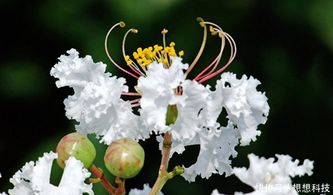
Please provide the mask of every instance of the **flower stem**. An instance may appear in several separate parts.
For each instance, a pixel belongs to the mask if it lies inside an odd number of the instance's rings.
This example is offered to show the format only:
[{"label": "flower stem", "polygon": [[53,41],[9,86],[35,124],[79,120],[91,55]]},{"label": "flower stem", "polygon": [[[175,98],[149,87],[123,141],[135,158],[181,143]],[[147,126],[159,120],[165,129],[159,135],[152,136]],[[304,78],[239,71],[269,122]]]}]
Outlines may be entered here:
[{"label": "flower stem", "polygon": [[117,176],[115,181],[118,185],[117,189],[115,191],[115,195],[125,195],[126,191],[125,186],[125,182],[126,180],[122,178],[118,177]]},{"label": "flower stem", "polygon": [[158,178],[157,179],[149,195],[157,195],[161,190],[165,184],[168,180],[173,178],[174,176],[182,174],[184,171],[184,169],[182,167],[178,166],[175,167],[172,172],[168,172],[168,166],[170,153],[172,142],[171,134],[167,132],[167,133],[164,134],[163,146],[161,163],[160,165]]},{"label": "flower stem", "polygon": [[96,178],[101,180],[103,187],[107,190],[110,195],[115,193],[116,188],[113,186],[112,185],[107,179],[103,173],[103,171],[94,165],[92,165],[90,169],[90,170],[96,177]]}]

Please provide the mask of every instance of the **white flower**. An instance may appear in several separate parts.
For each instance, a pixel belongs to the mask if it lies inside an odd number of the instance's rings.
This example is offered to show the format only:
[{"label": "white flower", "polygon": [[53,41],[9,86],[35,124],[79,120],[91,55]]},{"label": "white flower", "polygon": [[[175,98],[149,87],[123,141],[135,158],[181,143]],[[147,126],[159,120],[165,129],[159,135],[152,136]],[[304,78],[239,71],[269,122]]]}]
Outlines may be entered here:
[{"label": "white flower", "polygon": [[64,101],[66,112],[66,116],[71,119],[75,119],[79,123],[76,128],[80,133],[95,133],[100,136],[105,143],[109,144],[114,140],[126,137],[137,139],[143,138],[148,136],[148,132],[144,133],[140,127],[139,118],[132,111],[131,105],[120,98],[122,92],[127,92],[128,88],[125,84],[125,78],[120,78],[112,77],[110,73],[106,73],[106,65],[100,62],[98,63],[94,63],[90,55],[83,58],[78,57],[78,53],[74,48],[66,52],[70,55],[63,55],[58,59],[60,60],[51,70],[51,75],[59,79],[56,83],[57,87],[61,87],[68,86],[74,88],[74,95],[70,96]]},{"label": "white flower", "polygon": [[[151,189],[148,184],[144,184],[144,188],[142,190],[138,189],[131,189],[129,193],[129,195],[149,195],[149,194],[151,190]],[[161,193],[160,191],[159,195],[163,195],[162,191]]]},{"label": "white flower", "polygon": [[142,95],[140,102],[141,109],[140,114],[143,119],[143,121],[149,130],[150,129],[155,130],[156,133],[165,132],[170,129],[166,124],[166,114],[168,105],[173,104],[182,103],[181,96],[175,95],[175,90],[185,78],[183,71],[183,69],[186,69],[189,65],[181,63],[181,59],[177,58],[173,58],[172,63],[169,68],[164,68],[164,64],[153,62],[148,66],[148,70],[145,77],[139,77],[137,87]]},{"label": "white flower", "polygon": [[220,80],[217,81],[216,87],[216,91],[213,93],[211,102],[209,102],[208,113],[210,116],[211,123],[215,122],[222,110],[222,108],[225,108],[228,114],[228,118],[233,124],[237,125],[237,129],[239,129],[241,136],[241,145],[248,145],[251,141],[255,141],[257,136],[261,133],[257,128],[259,124],[263,124],[266,122],[269,111],[269,107],[267,102],[267,98],[264,93],[259,92],[255,89],[261,82],[251,76],[248,80],[247,76],[243,75],[241,79],[237,79],[235,74],[231,73],[223,73]]},{"label": "white flower", "polygon": [[[185,80],[185,75],[183,71],[189,65],[181,63],[181,58],[177,57],[173,57],[172,62],[169,68],[164,68],[162,63],[157,63],[155,62],[149,65],[146,77],[140,77],[138,81],[138,88],[142,95],[140,102],[141,109],[140,114],[146,127],[153,130],[157,133],[162,133],[169,131],[172,135],[173,141],[179,141],[183,143],[191,141],[202,129],[205,119],[201,116],[200,111],[208,105],[206,103],[210,93],[209,89],[200,84],[195,81]],[[178,115],[176,122],[173,125],[166,126],[166,114],[168,105],[177,105]],[[178,87],[182,87],[180,94],[176,94],[175,91]]]},{"label": "white flower", "polygon": [[53,161],[57,158],[57,154],[52,152],[48,153],[45,153],[43,157],[40,157],[36,163],[32,162],[26,163],[9,181],[14,185],[13,189],[9,190],[9,195],[34,195],[32,194],[41,195],[81,195],[84,193],[93,194],[92,185],[85,184],[84,180],[90,176],[90,173],[84,168],[82,163],[73,157],[71,157],[66,161],[66,165],[59,186],[55,186],[52,184],[50,184],[50,179],[51,169]]},{"label": "white flower", "polygon": [[[142,95],[140,102],[141,108],[140,113],[145,126],[149,129],[154,130],[156,134],[171,132],[173,144],[172,142],[171,157],[174,152],[181,153],[185,150],[185,146],[194,145],[200,145],[201,149],[196,163],[185,170],[184,177],[189,181],[194,181],[197,175],[201,175],[202,178],[208,178],[214,173],[230,175],[232,170],[230,157],[236,157],[237,153],[234,148],[239,144],[239,138],[244,145],[255,139],[261,133],[256,129],[259,124],[265,123],[269,109],[266,96],[255,89],[259,81],[251,77],[249,79],[244,75],[241,80],[236,79],[235,75],[231,73],[224,73],[221,78],[217,83],[216,90],[212,92],[208,86],[205,86],[195,81],[185,79],[185,75],[183,71],[188,65],[181,62],[181,58],[176,58],[172,58],[172,62],[168,68],[165,68],[163,64],[154,62],[149,65],[146,77],[140,77],[138,81],[138,89]],[[166,125],[166,115],[168,105],[177,105],[178,115],[174,124]],[[227,110],[229,121],[227,127],[221,127],[217,120],[223,108]],[[160,136],[157,138],[162,147],[162,140]],[[230,86],[226,86],[227,81]]]},{"label": "white flower", "polygon": [[306,175],[304,174],[312,175],[313,161],[307,160],[309,159],[304,160],[303,164],[298,166],[299,160],[292,161],[292,158],[288,155],[276,155],[278,161],[274,162],[274,158],[264,159],[266,158],[260,158],[253,154],[249,154],[248,156],[250,163],[248,170],[245,167],[241,168],[234,168],[233,171],[236,176],[243,182],[249,185],[255,189],[255,191],[248,194],[259,195],[285,195],[298,194],[292,186],[292,182],[290,177],[301,176]]},{"label": "white flower", "polygon": [[236,157],[237,155],[235,148],[239,143],[239,136],[238,132],[233,129],[233,125],[228,125],[227,127],[223,127],[219,128],[217,127],[208,129],[200,134],[199,141],[197,144],[200,144],[200,150],[198,158],[196,163],[185,169],[185,173],[183,175],[184,178],[189,181],[195,181],[196,176],[199,175],[203,178],[209,178],[212,174],[217,173],[221,175],[224,173],[228,177],[232,172],[231,162],[230,157]]}]

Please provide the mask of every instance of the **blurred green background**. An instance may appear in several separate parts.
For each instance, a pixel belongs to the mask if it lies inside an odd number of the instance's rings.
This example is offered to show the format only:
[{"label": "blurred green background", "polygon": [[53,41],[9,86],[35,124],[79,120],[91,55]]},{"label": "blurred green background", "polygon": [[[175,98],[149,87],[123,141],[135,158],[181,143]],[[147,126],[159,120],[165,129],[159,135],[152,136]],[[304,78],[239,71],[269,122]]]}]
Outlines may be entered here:
[{"label": "blurred green background", "polygon": [[[198,16],[218,24],[236,40],[238,51],[236,59],[228,70],[234,72],[238,75],[247,74],[259,79],[262,83],[259,89],[266,92],[271,109],[268,122],[260,127],[262,134],[257,141],[246,147],[238,147],[239,154],[232,164],[236,166],[248,166],[247,154],[252,152],[269,158],[275,154],[288,154],[301,160],[308,158],[315,161],[314,176],[295,179],[293,183],[333,184],[333,159],[332,155],[333,141],[332,125],[333,117],[332,63],[333,59],[333,0],[281,0],[277,1],[257,0],[208,1],[200,0],[67,0],[22,1],[18,0],[1,0],[0,5],[1,36],[0,75],[0,120],[1,124],[0,149],[0,171],[4,177],[0,181],[0,192],[10,188],[9,178],[29,160],[37,160],[38,156],[55,148],[58,140],[67,133],[73,131],[73,124],[65,117],[63,99],[73,92],[69,88],[57,89],[54,83],[55,79],[49,76],[49,70],[57,62],[57,58],[71,48],[75,48],[83,55],[92,55],[94,60],[110,64],[104,51],[103,42],[107,31],[113,24],[121,20],[126,21],[128,27],[135,27],[141,30],[139,34],[130,36],[128,40],[128,51],[162,42],[160,32],[165,26],[169,31],[166,39],[176,41],[176,47],[185,51],[184,62],[191,62],[200,46],[202,30],[194,19]],[[163,190],[165,194],[210,194],[213,189],[218,188],[220,192],[229,194],[238,191],[250,192],[250,188],[232,176],[227,178],[216,175],[207,180],[199,179],[194,183],[189,183],[178,177],[167,183]],[[142,188],[144,182],[153,184],[158,170],[160,154],[153,138],[142,144],[147,151],[147,163],[139,176],[127,182],[127,188]],[[219,43],[217,38],[210,36],[203,56],[199,62],[202,68],[217,54]],[[180,163],[188,165],[194,162],[199,148],[190,148],[182,155],[172,159],[171,167]],[[110,48],[116,60],[121,61],[120,46],[124,30],[117,30],[110,39]],[[94,140],[99,152],[97,165],[104,167],[101,161],[105,147]],[[54,183],[58,182],[61,171],[54,165]],[[123,75],[110,65],[109,71],[119,76]],[[97,187],[96,194],[105,194],[104,190]]]}]

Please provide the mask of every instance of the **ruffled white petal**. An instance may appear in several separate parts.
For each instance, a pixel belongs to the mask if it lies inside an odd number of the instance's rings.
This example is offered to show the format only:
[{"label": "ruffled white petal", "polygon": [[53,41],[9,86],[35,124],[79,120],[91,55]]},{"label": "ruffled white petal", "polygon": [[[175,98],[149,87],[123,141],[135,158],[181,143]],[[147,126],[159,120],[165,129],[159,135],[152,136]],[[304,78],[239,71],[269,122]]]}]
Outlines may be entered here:
[{"label": "ruffled white petal", "polygon": [[[142,190],[138,189],[131,189],[129,193],[129,195],[149,195],[149,193],[151,190],[150,186],[148,185],[150,184],[144,184],[144,186]],[[162,191],[161,193],[160,191],[159,195],[163,195]]]},{"label": "ruffled white petal", "polygon": [[[195,81],[185,80],[183,69],[187,68],[187,64],[181,63],[181,58],[173,58],[172,63],[168,69],[164,69],[163,64],[155,63],[149,65],[146,77],[140,77],[138,81],[138,89],[143,94],[140,102],[141,108],[141,116],[147,128],[155,130],[156,133],[163,133],[167,131],[171,133],[174,142],[182,143],[189,142],[201,131],[206,119],[200,113],[207,105],[207,100],[210,95],[210,91],[208,87],[205,87]],[[178,115],[176,122],[168,127],[166,124],[166,114],[168,105],[172,105],[173,104],[177,105]],[[178,87],[182,87],[182,95],[175,95],[175,89]]]},{"label": "ruffled white petal", "polygon": [[[299,160],[292,161],[292,158],[288,155],[276,155],[278,161],[274,162],[275,158],[264,159],[266,158],[260,158],[253,154],[248,155],[250,163],[248,170],[245,167],[241,168],[234,168],[233,173],[244,183],[249,185],[255,189],[255,191],[249,194],[257,195],[262,194],[268,195],[272,194],[281,195],[298,194],[292,186],[292,182],[290,177],[301,176],[306,175],[304,174],[312,175],[313,161],[306,159],[301,166],[299,164]],[[259,189],[261,185],[264,189]]]},{"label": "ruffled white petal", "polygon": [[140,127],[139,117],[133,113],[130,103],[123,101],[120,97],[122,92],[127,92],[128,88],[125,84],[125,78],[120,78],[112,77],[110,73],[106,73],[106,65],[100,62],[98,63],[94,63],[90,55],[83,58],[79,57],[78,52],[74,49],[67,51],[68,55],[63,55],[58,59],[60,60],[51,70],[51,75],[59,79],[55,84],[59,87],[68,86],[74,88],[74,94],[70,96],[64,101],[66,112],[66,116],[71,119],[75,119],[79,123],[76,128],[80,133],[96,133],[106,144],[110,144],[114,140],[126,137],[137,139],[141,139],[148,136],[148,132],[144,132]]},{"label": "ruffled white petal", "polygon": [[196,176],[199,175],[203,178],[209,178],[213,174],[217,173],[221,175],[225,173],[226,176],[229,176],[232,172],[231,162],[230,158],[233,157],[233,158],[237,156],[237,152],[235,148],[239,143],[239,135],[237,131],[236,132],[232,125],[228,125],[227,127],[223,127],[219,128],[215,127],[202,132],[199,138],[200,150],[197,162],[188,168],[186,168],[183,177],[190,182],[195,181]]},{"label": "ruffled white petal", "polygon": [[20,169],[22,170],[17,171],[14,175],[10,180],[10,181],[14,186],[15,187],[7,192],[11,195],[33,195],[34,193],[30,181],[31,183],[32,173],[33,173],[34,161],[33,163],[32,161],[27,163]]},{"label": "ruffled white petal", "polygon": [[171,129],[165,125],[166,121],[166,116],[167,106],[170,104],[182,103],[182,96],[176,96],[175,90],[181,83],[185,78],[183,71],[183,69],[186,69],[189,65],[181,63],[180,58],[173,58],[172,63],[168,69],[164,68],[162,63],[158,63],[154,62],[148,66],[148,70],[145,77],[141,77],[138,79],[138,83],[137,87],[142,95],[140,102],[141,109],[140,114],[146,127],[149,129],[153,130],[157,133],[161,132],[165,132]]},{"label": "ruffled white petal", "polygon": [[67,195],[82,195],[83,193],[87,193],[93,195],[92,186],[84,183],[84,180],[90,176],[90,173],[84,168],[82,163],[73,157],[69,158],[66,162],[65,170],[60,183],[59,186],[55,186],[52,184],[50,184],[50,178],[52,163],[57,157],[56,153],[51,152],[49,153],[45,153],[43,157],[40,157],[36,163],[32,162],[26,163],[21,170],[18,171],[9,181],[14,185],[13,189],[9,190],[9,195],[60,195],[58,194]]},{"label": "ruffled white petal", "polygon": [[70,157],[66,162],[66,167],[65,167],[63,175],[59,184],[59,187],[62,188],[71,189],[71,191],[68,191],[68,194],[76,194],[77,190],[78,189],[72,188],[70,187],[73,186],[78,186],[80,192],[85,192],[89,194],[94,194],[92,190],[92,185],[90,184],[85,184],[84,182],[86,178],[89,178],[90,174],[90,173],[87,169],[83,168],[83,166],[82,162],[77,160],[73,157]]},{"label": "ruffled white petal", "polygon": [[216,90],[212,96],[212,101],[209,102],[208,113],[210,116],[210,123],[214,123],[218,117],[222,110],[222,108],[225,108],[228,114],[228,118],[233,124],[237,125],[237,129],[239,129],[241,136],[241,145],[248,145],[251,141],[255,141],[257,136],[259,136],[261,132],[257,128],[259,124],[263,124],[266,122],[269,111],[269,107],[267,102],[267,98],[264,93],[258,92],[256,88],[260,83],[258,80],[252,77],[248,78],[244,74],[241,79],[237,79],[235,74],[231,73],[223,73],[220,80],[218,80],[216,86]]},{"label": "ruffled white petal", "polygon": [[202,131],[202,126],[205,126],[206,122],[206,118],[202,115],[201,111],[207,107],[207,101],[210,94],[210,90],[202,85],[194,81],[189,80],[185,80],[181,85],[183,90],[182,98],[182,102],[177,104],[178,114],[177,120],[174,125],[170,125],[171,129],[171,133],[174,140],[178,141],[187,142],[193,139],[196,135]]}]

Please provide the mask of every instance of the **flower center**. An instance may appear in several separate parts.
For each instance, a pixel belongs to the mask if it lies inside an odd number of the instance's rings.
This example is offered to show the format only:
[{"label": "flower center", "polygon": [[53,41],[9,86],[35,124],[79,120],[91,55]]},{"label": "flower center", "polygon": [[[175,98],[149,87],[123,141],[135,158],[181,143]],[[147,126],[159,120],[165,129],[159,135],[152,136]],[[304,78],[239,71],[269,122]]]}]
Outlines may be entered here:
[{"label": "flower center", "polygon": [[[175,49],[175,44],[176,43],[172,42],[168,46],[164,47],[159,45],[150,46],[146,48],[142,49],[141,47],[138,48],[136,52],[133,52],[133,56],[136,61],[138,65],[144,69],[150,64],[155,61],[155,62],[162,63],[167,67],[170,65],[170,57],[175,57],[179,56],[180,57],[184,55],[184,51],[179,51],[177,56],[177,53]],[[125,58],[127,65],[131,65],[135,62],[131,59],[129,55],[126,55]]]},{"label": "flower center", "polygon": [[[166,44],[166,35],[168,30],[164,29],[162,30],[163,42],[163,46],[157,45],[152,46],[142,49],[140,46],[133,54],[133,58],[126,54],[125,48],[127,36],[131,33],[137,34],[139,30],[132,28],[125,33],[122,43],[122,54],[128,68],[124,68],[113,60],[108,50],[108,38],[113,29],[118,26],[122,28],[125,28],[125,23],[121,21],[110,28],[105,38],[104,45],[106,53],[113,65],[125,73],[137,79],[141,76],[146,76],[147,68],[152,62],[162,63],[164,68],[169,68],[172,61],[172,57],[181,57],[184,55],[184,51],[176,52],[175,46],[175,42],[170,42],[168,46]],[[203,29],[203,39],[199,50],[196,56],[185,72],[186,77],[188,75],[198,62],[205,48],[208,32],[220,38],[220,50],[216,57],[197,75],[194,78],[197,82],[202,83],[220,74],[229,66],[236,56],[237,48],[234,40],[229,34],[223,31],[221,27],[214,23],[205,21],[201,18],[196,18]],[[229,59],[224,63],[220,63],[226,44],[226,43],[230,46]]]},{"label": "flower center", "polygon": [[[138,66],[142,68],[142,70],[146,71],[148,66],[153,62],[162,63],[166,69],[167,68],[169,67],[171,63],[171,57],[181,57],[184,55],[184,51],[182,50],[177,53],[175,48],[175,44],[174,42],[170,42],[168,46],[166,45],[165,40],[165,35],[168,31],[164,28],[161,33],[162,33],[163,37],[163,46],[157,44],[143,49],[140,47],[132,54],[134,59],[133,61],[130,56],[125,54],[125,51],[124,54],[124,58],[128,66],[138,67]],[[136,33],[139,32],[135,29],[131,29],[130,32]],[[125,37],[123,38],[126,38],[126,34]]]}]

